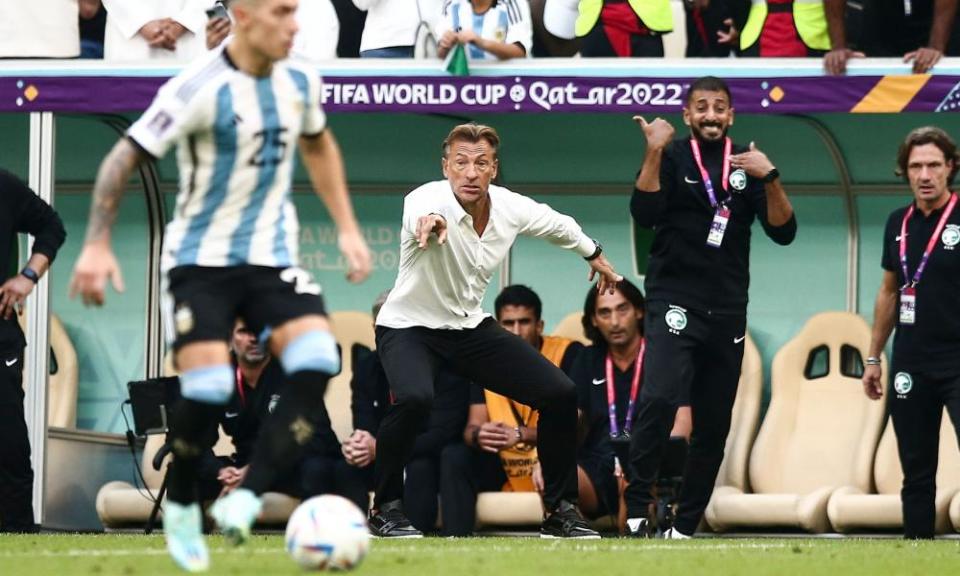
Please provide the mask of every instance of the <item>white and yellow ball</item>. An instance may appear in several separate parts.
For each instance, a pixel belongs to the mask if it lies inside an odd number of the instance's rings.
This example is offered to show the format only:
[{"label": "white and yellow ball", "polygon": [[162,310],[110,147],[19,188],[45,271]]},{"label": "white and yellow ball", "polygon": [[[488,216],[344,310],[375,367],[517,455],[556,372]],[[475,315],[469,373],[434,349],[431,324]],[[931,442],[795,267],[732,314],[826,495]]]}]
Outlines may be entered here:
[{"label": "white and yellow ball", "polygon": [[357,506],[345,498],[333,495],[323,495],[307,499],[295,509],[287,524],[285,539],[286,550],[302,568],[309,570],[350,570],[359,565],[369,550],[370,538],[365,516]]}]

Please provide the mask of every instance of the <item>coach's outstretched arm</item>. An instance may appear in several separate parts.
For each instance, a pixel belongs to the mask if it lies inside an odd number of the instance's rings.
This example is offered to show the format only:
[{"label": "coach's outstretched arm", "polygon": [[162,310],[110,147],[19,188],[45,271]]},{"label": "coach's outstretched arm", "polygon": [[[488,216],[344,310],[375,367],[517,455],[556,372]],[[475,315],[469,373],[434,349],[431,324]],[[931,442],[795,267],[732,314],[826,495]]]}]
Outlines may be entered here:
[{"label": "coach's outstretched arm", "polygon": [[646,148],[642,166],[635,182],[635,187],[630,206],[631,213],[638,225],[649,228],[654,226],[659,220],[665,205],[660,185],[663,153],[672,140],[675,130],[667,121],[658,117],[649,123],[641,116],[634,116],[633,120],[642,128],[646,141]]},{"label": "coach's outstretched arm", "polygon": [[100,165],[93,191],[93,199],[83,248],[75,265],[69,291],[71,299],[79,293],[85,305],[100,305],[104,304],[106,284],[109,279],[117,292],[124,292],[122,274],[111,247],[111,230],[119,210],[120,201],[124,193],[129,179],[139,164],[148,158],[146,153],[127,138],[121,138]]},{"label": "coach's outstretched arm", "polygon": [[338,231],[338,247],[348,263],[347,279],[351,282],[361,282],[369,275],[371,268],[371,256],[359,228],[348,193],[341,152],[331,130],[328,128],[316,136],[304,136],[300,138],[300,148],[302,160],[317,193],[329,211]]}]

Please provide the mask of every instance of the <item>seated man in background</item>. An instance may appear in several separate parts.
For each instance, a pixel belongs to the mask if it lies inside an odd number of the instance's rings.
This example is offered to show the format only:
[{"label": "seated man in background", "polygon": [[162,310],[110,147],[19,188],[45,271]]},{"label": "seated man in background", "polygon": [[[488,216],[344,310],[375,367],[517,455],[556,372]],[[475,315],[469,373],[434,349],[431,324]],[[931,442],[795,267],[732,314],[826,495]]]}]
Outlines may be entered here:
[{"label": "seated man in background", "polygon": [[[243,321],[238,321],[234,329],[231,348],[236,378],[236,391],[222,414],[220,425],[233,442],[235,453],[228,457],[216,457],[211,450],[200,465],[201,496],[204,500],[213,499],[240,486],[246,474],[253,450],[263,423],[272,413],[283,391],[286,379],[282,368],[258,343],[255,335],[247,329]],[[306,444],[304,456],[293,470],[277,479],[269,490],[304,499],[317,495],[331,493],[346,497],[363,509],[367,508],[368,500],[367,490],[357,469],[347,464],[342,456],[325,407],[321,405],[317,411],[313,438]],[[212,433],[211,444],[216,442],[216,436]]]},{"label": "seated man in background", "polygon": [[[434,532],[438,515],[438,496],[440,489],[440,456],[446,446],[459,442],[466,419],[470,386],[461,378],[441,367],[436,383],[435,397],[429,420],[425,422],[415,441],[413,456],[405,468],[404,481],[404,496],[405,510],[410,521],[421,532]],[[354,432],[341,448],[346,462],[362,472],[364,494],[374,486],[374,463],[376,459],[377,442],[376,435],[392,399],[389,384],[378,354],[361,344],[355,344],[350,352],[353,356],[353,377],[351,384]],[[373,306],[372,313],[375,320],[389,293],[388,290],[379,295]]]},{"label": "seated man in background", "polygon": [[204,53],[204,28],[207,20],[204,10],[213,4],[213,0],[102,0],[107,16],[104,40],[104,59],[113,61],[159,59],[188,61]]},{"label": "seated man in background", "polygon": [[[441,495],[442,532],[444,536],[466,536],[472,534],[475,523],[477,493],[481,491],[543,492],[542,476],[533,477],[538,462],[536,446],[538,413],[530,407],[472,384],[468,421],[463,433],[464,443],[447,445],[442,456]],[[543,336],[542,303],[537,294],[527,286],[513,285],[505,288],[495,300],[495,315],[499,324],[539,351],[549,360],[568,374],[580,350],[584,348],[580,343],[561,337]]]},{"label": "seated man in background", "polygon": [[[577,386],[583,441],[578,450],[578,474],[580,502],[584,514],[592,518],[616,514],[621,530],[626,522],[625,508],[622,504],[623,491],[629,478],[628,470],[630,434],[637,417],[636,402],[641,387],[644,349],[643,322],[645,303],[643,294],[635,285],[624,279],[613,294],[599,294],[591,288],[586,297],[582,321],[585,335],[594,343],[580,354],[571,372],[571,378]],[[684,439],[670,444],[661,477],[682,476],[682,463],[692,424],[690,405],[682,405],[677,412],[670,438]],[[671,471],[671,452],[681,450],[679,468]],[[663,492],[668,486],[661,484],[657,487]]]},{"label": "seated man in background", "polygon": [[532,53],[533,33],[528,0],[450,0],[444,4],[441,18],[435,31],[438,42],[438,56],[443,59],[456,44],[463,44],[470,60],[501,60],[526,57]]}]

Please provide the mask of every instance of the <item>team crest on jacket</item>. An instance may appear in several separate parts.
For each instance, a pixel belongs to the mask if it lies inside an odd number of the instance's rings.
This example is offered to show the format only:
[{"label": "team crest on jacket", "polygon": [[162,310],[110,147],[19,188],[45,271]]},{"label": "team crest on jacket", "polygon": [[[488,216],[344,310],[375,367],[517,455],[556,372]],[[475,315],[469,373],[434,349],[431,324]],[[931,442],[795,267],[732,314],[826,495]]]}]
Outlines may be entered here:
[{"label": "team crest on jacket", "polygon": [[941,240],[944,246],[944,249],[951,250],[960,242],[960,225],[954,224],[947,224],[941,235]]},{"label": "team crest on jacket", "polygon": [[670,309],[665,313],[664,319],[671,333],[679,335],[682,330],[684,330],[688,322],[686,311],[682,308],[671,305]]},{"label": "team crest on jacket", "polygon": [[895,392],[902,398],[906,396],[911,390],[913,385],[913,381],[911,375],[905,372],[898,372],[895,376],[893,384]]},{"label": "team crest on jacket", "polygon": [[736,191],[742,191],[746,188],[747,182],[747,175],[743,169],[737,169],[730,174],[729,178],[729,182],[732,188]]}]

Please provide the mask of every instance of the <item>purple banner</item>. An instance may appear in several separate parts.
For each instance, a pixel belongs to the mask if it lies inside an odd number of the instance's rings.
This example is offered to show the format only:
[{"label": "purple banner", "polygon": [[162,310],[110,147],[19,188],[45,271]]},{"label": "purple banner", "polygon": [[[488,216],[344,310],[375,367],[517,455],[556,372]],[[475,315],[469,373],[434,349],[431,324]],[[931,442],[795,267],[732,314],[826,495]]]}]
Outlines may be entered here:
[{"label": "purple banner", "polygon": [[[449,114],[585,112],[598,113],[679,113],[685,92],[692,78],[646,78],[514,76],[443,77],[429,76],[327,76],[323,90],[324,107],[331,112],[445,113]],[[780,114],[838,112],[952,112],[960,108],[960,76],[889,76],[734,78],[729,80],[738,112]],[[51,76],[47,77],[0,77],[0,112],[23,112],[44,111],[78,113],[109,113],[142,111],[148,106],[165,77],[81,77]]]}]

